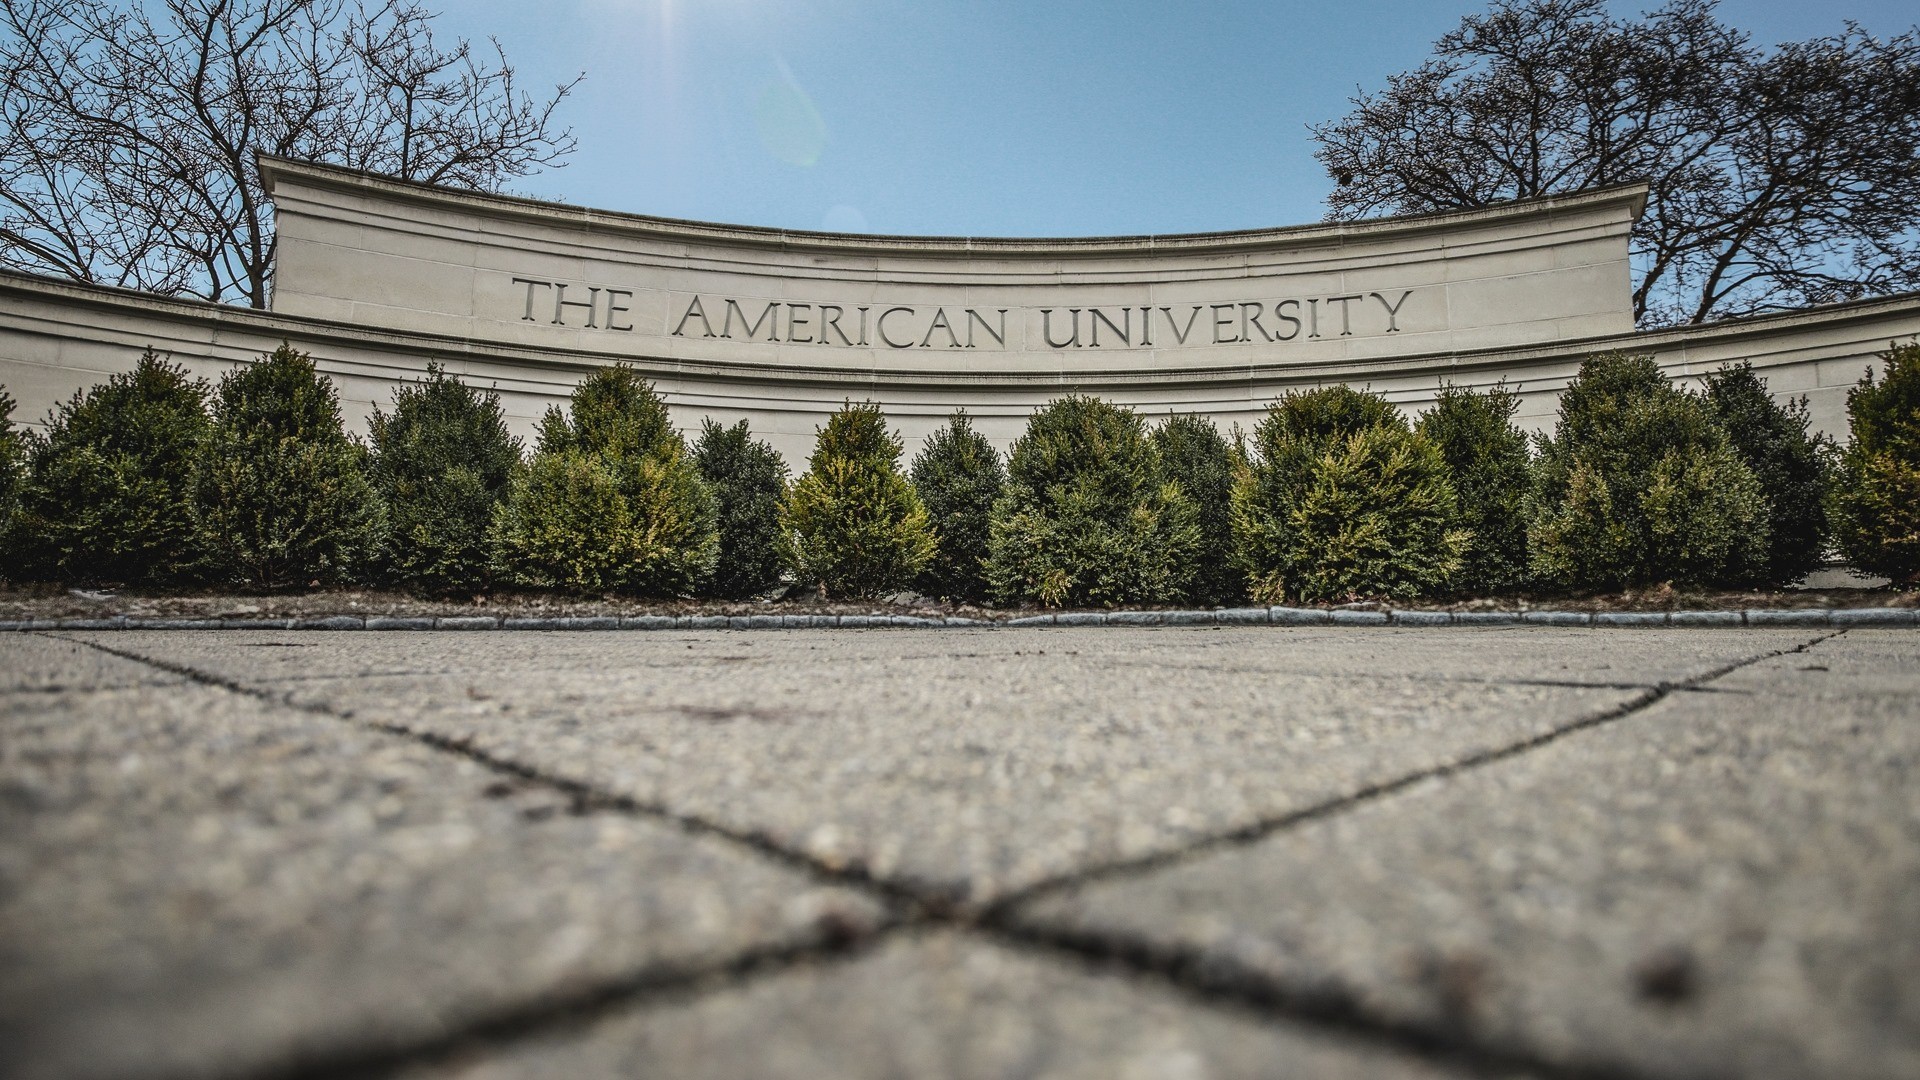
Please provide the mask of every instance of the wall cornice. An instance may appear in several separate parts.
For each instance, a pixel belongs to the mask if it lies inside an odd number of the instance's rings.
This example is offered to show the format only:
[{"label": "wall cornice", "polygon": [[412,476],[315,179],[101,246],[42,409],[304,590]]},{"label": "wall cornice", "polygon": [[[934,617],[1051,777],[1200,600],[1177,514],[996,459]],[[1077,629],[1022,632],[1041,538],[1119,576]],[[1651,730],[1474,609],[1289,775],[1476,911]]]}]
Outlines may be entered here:
[{"label": "wall cornice", "polygon": [[314,188],[477,215],[670,242],[731,245],[775,251],[809,251],[897,257],[1074,257],[1125,258],[1187,253],[1201,254],[1320,247],[1360,242],[1370,244],[1428,234],[1523,222],[1531,219],[1623,209],[1633,221],[1644,211],[1649,189],[1643,182],[1568,194],[1506,202],[1479,208],[1371,219],[1220,232],[1053,238],[924,236],[839,233],[702,222],[575,206],[522,197],[452,189],[337,166],[262,155],[258,164],[270,194],[283,179]]}]

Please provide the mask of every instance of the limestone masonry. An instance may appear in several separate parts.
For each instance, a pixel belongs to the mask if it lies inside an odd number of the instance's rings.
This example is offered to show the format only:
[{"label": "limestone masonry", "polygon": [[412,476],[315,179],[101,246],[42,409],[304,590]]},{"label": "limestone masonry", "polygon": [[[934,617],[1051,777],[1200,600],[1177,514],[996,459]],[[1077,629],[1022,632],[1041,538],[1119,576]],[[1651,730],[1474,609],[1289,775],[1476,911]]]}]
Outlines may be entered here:
[{"label": "limestone masonry", "polygon": [[913,444],[956,406],[968,409],[991,438],[1010,442],[1036,406],[1067,391],[1099,394],[1149,413],[1196,412],[1248,427],[1281,392],[1335,381],[1370,387],[1417,411],[1444,381],[1484,387],[1502,381],[1522,395],[1522,423],[1548,425],[1557,395],[1584,355],[1613,348],[1653,353],[1675,377],[1697,377],[1730,360],[1751,359],[1777,395],[1809,395],[1817,428],[1844,430],[1844,394],[1888,342],[1920,336],[1920,297],[1907,296],[1693,327],[1638,333],[1631,317],[1628,241],[1645,189],[1626,187],[1419,217],[1211,234],[1070,239],[910,238],[785,231],[652,218],[428,187],[327,166],[267,158],[280,238],[272,312],[260,312],[14,275],[0,275],[0,380],[21,403],[15,419],[36,423],[54,402],[131,364],[148,344],[210,378],[285,341],[312,353],[356,420],[432,361],[502,393],[511,422],[523,434],[593,366],[625,360],[655,381],[684,427],[745,417],[796,464],[825,415],[845,399],[876,399]]}]

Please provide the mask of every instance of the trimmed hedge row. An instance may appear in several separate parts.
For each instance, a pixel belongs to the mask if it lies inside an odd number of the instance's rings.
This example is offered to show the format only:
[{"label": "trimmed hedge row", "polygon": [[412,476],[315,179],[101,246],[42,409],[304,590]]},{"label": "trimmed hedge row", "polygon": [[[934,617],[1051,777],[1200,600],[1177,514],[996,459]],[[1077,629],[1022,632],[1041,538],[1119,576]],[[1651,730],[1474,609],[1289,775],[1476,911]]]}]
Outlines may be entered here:
[{"label": "trimmed hedge row", "polygon": [[1859,569],[1920,585],[1920,345],[1895,346],[1848,396],[1853,439],[1844,452],[1809,432],[1805,400],[1778,405],[1748,364],[1725,367],[1698,394],[1672,386],[1649,357],[1591,356],[1563,396],[1554,433],[1530,440],[1513,425],[1516,396],[1447,386],[1415,424],[1379,395],[1338,386],[1287,394],[1231,443],[1203,417],[1173,416],[1154,426],[1126,407],[1074,394],[1037,410],[1004,461],[961,411],[929,438],[909,467],[877,404],[849,402],[822,426],[805,473],[789,482],[781,457],[746,427],[708,423],[690,450],[654,389],[630,367],[601,368],[543,418],[531,458],[508,432],[498,399],[430,365],[424,380],[397,389],[391,413],[376,408],[367,444],[345,434],[333,388],[304,354],[286,346],[210,386],[154,355],[53,410],[42,433],[20,431],[0,391],[0,578],[137,584],[194,581],[267,589],[350,581],[392,583],[430,592],[483,591],[501,582],[587,593],[746,597],[788,580],[823,597],[863,597],[912,586],[945,598],[1057,606],[1341,601],[1539,589],[1607,589],[1658,584],[1741,587],[1793,581],[1818,564],[1830,541]]}]

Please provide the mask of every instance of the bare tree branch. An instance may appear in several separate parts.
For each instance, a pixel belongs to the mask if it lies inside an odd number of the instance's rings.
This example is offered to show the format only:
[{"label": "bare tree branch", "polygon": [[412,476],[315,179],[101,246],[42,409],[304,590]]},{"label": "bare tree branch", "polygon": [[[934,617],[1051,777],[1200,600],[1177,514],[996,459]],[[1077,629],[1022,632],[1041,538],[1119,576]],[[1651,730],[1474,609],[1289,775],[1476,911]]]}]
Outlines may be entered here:
[{"label": "bare tree branch", "polygon": [[0,0],[0,264],[12,269],[265,307],[270,299],[275,247],[270,202],[255,167],[257,153],[335,162],[406,178],[491,191],[541,168],[560,166],[576,144],[556,115],[578,78],[539,98],[521,91],[498,43],[480,60],[465,40],[442,49],[432,36],[432,13],[404,0],[190,0],[119,4],[104,0]]},{"label": "bare tree branch", "polygon": [[1614,18],[1603,0],[1500,0],[1436,42],[1434,58],[1413,71],[1389,77],[1383,91],[1355,96],[1348,116],[1313,128],[1319,158],[1338,185],[1329,197],[1330,217],[1346,219],[1382,212],[1419,213],[1643,180],[1652,188],[1648,209],[1634,229],[1635,315],[1644,323],[1709,320],[1775,306],[1828,302],[1920,287],[1920,30],[1878,40],[1851,22],[1838,34],[1763,51],[1717,18],[1715,0],[1676,0],[1638,19]]}]

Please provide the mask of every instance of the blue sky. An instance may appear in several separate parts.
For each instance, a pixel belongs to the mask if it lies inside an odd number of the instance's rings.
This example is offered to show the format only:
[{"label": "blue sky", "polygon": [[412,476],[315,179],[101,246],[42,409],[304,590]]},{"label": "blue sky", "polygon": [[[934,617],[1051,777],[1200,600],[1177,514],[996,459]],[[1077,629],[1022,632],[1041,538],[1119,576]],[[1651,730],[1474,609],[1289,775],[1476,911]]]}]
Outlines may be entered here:
[{"label": "blue sky", "polygon": [[[513,190],[537,197],[648,214],[770,226],[906,234],[1058,236],[1218,230],[1304,223],[1321,218],[1328,182],[1314,160],[1307,124],[1341,116],[1349,96],[1425,59],[1432,41],[1480,4],[1423,0],[1207,3],[859,0],[447,0],[438,27],[469,38],[499,37],[528,86],[587,75],[564,111],[581,144],[567,167],[521,180]],[[1853,0],[1832,6],[1782,0],[1722,0],[1721,16],[1767,43],[1837,32],[1850,17],[1878,35],[1898,34],[1916,21],[1911,0]]]}]

